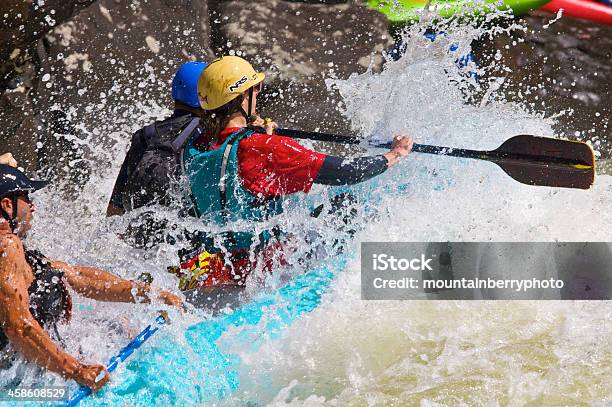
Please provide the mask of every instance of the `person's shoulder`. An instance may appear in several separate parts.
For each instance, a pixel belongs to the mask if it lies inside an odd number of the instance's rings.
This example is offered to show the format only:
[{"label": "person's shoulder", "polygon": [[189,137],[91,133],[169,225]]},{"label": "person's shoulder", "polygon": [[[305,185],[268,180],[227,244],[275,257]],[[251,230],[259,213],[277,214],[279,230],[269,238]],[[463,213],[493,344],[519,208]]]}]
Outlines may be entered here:
[{"label": "person's shoulder", "polygon": [[2,233],[0,236],[0,252],[4,253],[8,251],[15,250],[19,250],[23,251],[23,244],[20,238],[14,234],[10,233]]},{"label": "person's shoulder", "polygon": [[271,135],[264,133],[253,133],[250,137],[246,138],[247,142],[254,143],[271,146],[279,146],[283,147],[287,146],[294,147],[302,147],[298,142],[293,139],[289,137],[277,135]]},{"label": "person's shoulder", "polygon": [[0,234],[0,263],[7,261],[11,262],[24,256],[24,249],[23,244],[20,238],[14,234],[8,233]]},{"label": "person's shoulder", "polygon": [[167,134],[174,136],[179,130],[183,128],[194,119],[198,119],[198,117],[187,112],[177,114],[176,111],[174,115],[152,122],[138,130],[138,132],[148,138],[146,129],[148,126],[151,130],[155,130],[149,135],[156,136]]},{"label": "person's shoulder", "polygon": [[268,145],[272,142],[272,136],[268,135],[269,134],[255,132],[245,137],[240,140],[240,145],[243,146],[258,147],[262,147]]}]

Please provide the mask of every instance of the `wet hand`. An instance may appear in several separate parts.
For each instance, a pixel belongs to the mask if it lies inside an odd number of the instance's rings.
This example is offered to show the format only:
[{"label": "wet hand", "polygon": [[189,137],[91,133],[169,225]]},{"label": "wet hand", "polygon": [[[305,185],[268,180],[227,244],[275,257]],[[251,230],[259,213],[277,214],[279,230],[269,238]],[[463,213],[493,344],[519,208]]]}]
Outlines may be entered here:
[{"label": "wet hand", "polygon": [[0,164],[8,165],[16,168],[18,164],[14,157],[13,156],[11,152],[0,155]]},{"label": "wet hand", "polygon": [[90,388],[93,392],[97,392],[99,390],[110,380],[110,376],[105,367],[97,364],[91,365],[82,364],[78,370],[73,378],[78,384],[84,385]]},{"label": "wet hand", "polygon": [[254,120],[249,124],[252,126],[265,128],[266,134],[270,135],[274,134],[275,129],[279,127],[278,124],[271,119],[269,118],[264,119],[259,116],[256,115]]},{"label": "wet hand", "polygon": [[413,139],[409,136],[405,135],[396,135],[394,138],[391,151],[397,152],[402,157],[407,156],[412,150],[413,143]]},{"label": "wet hand", "polygon": [[158,295],[157,298],[161,300],[164,304],[168,305],[173,306],[181,310],[183,309],[183,303],[182,299],[178,296],[174,294],[164,290],[161,290]]},{"label": "wet hand", "polygon": [[257,127],[264,127],[265,125],[265,120],[259,116],[255,114],[254,118],[255,118],[249,125]]},{"label": "wet hand", "polygon": [[383,155],[387,160],[389,168],[390,167],[398,163],[401,158],[407,156],[411,152],[413,145],[413,140],[411,137],[404,135],[395,135],[392,145],[392,149],[387,153]]},{"label": "wet hand", "polygon": [[277,123],[273,121],[269,118],[266,118],[264,121],[264,127],[266,131],[266,134],[270,135],[274,134],[275,130],[279,127]]}]

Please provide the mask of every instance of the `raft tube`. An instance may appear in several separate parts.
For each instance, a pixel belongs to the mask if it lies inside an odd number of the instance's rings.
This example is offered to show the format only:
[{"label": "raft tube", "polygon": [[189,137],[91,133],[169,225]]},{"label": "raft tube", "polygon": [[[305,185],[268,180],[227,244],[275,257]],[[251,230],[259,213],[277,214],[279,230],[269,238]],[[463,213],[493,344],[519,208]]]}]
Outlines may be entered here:
[{"label": "raft tube", "polygon": [[[467,9],[471,11],[466,15],[478,16],[500,10],[511,10],[514,15],[517,16],[525,14],[531,10],[539,8],[551,0],[503,0],[502,4],[498,6],[499,0],[484,0],[484,3],[478,3],[468,0],[431,0],[431,9],[436,11],[439,15],[445,18],[449,18],[457,14],[465,15]],[[419,19],[417,12],[423,9],[428,2],[424,0],[368,0],[368,7],[378,11],[386,15],[390,22],[395,23],[404,23],[417,22]]]},{"label": "raft tube", "polygon": [[552,13],[556,13],[561,9],[563,9],[563,15],[592,21],[598,23],[612,25],[612,7],[601,3],[587,0],[552,0],[552,1],[541,8],[541,9]]},{"label": "raft tube", "polygon": [[[303,315],[316,309],[336,276],[348,266],[349,252],[334,257],[303,275],[297,277],[286,285],[271,293],[262,295],[247,304],[187,328],[183,338],[179,338],[167,328],[161,331],[156,337],[132,356],[113,377],[112,382],[93,396],[83,400],[78,407],[148,407],[156,405],[179,405],[188,406],[216,404],[235,395],[247,379],[241,372],[242,361],[238,351],[247,349],[254,354],[268,341],[278,340],[283,332]],[[254,401],[244,400],[240,405],[258,405]],[[26,403],[24,407],[39,407],[40,403]],[[257,380],[265,380],[260,376]]]}]

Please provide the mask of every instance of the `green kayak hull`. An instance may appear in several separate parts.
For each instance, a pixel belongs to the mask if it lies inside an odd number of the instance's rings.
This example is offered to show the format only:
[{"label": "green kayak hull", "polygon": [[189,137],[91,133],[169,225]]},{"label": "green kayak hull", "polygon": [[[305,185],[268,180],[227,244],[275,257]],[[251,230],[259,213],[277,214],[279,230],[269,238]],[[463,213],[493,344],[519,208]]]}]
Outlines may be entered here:
[{"label": "green kayak hull", "polygon": [[[511,10],[515,16],[523,15],[531,10],[536,9],[551,1],[549,0],[504,0],[501,2],[498,0],[484,0],[485,4],[480,4],[467,0],[432,0],[431,4],[431,8],[442,17],[447,18],[454,16],[457,12],[461,13],[463,10],[470,9],[470,12],[464,15],[477,17],[498,10]],[[390,22],[395,23],[403,23],[416,22],[420,19],[416,12],[423,9],[428,2],[420,0],[368,0],[368,7],[378,11],[386,15]]]}]

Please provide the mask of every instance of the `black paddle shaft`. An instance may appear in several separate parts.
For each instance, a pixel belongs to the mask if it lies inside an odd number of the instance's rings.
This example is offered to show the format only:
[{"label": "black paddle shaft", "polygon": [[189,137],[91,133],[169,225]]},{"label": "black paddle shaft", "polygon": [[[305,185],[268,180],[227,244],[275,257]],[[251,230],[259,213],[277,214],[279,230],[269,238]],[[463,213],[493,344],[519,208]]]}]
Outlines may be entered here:
[{"label": "black paddle shaft", "polygon": [[[414,152],[438,155],[452,156],[454,157],[485,160],[501,164],[505,162],[520,161],[525,165],[530,166],[536,166],[540,165],[548,167],[552,165],[567,166],[573,167],[577,165],[590,165],[589,163],[561,157],[552,157],[547,155],[516,153],[503,150],[503,146],[498,149],[491,151],[485,151],[428,145],[414,144],[412,150]],[[391,148],[392,143],[385,143],[374,146],[378,148]]]},{"label": "black paddle shaft", "polygon": [[363,141],[357,137],[351,136],[334,134],[315,132],[311,132],[291,129],[281,128],[275,129],[275,134],[294,138],[299,139],[304,139],[327,142],[331,142],[347,144],[359,144]]},{"label": "black paddle shaft", "polygon": [[[277,128],[274,134],[300,139],[306,139],[318,141],[358,145],[364,140],[353,136],[314,132],[311,132],[284,128]],[[482,159],[485,152],[475,150],[461,149],[456,149],[447,147],[418,144],[414,144],[412,150],[414,152],[442,155],[454,156],[468,158]],[[369,146],[377,148],[391,148],[393,143],[390,142]]]},{"label": "black paddle shaft", "polygon": [[[519,182],[531,185],[550,186],[587,189],[593,184],[595,176],[595,162],[592,149],[585,143],[528,135],[519,135],[506,140],[498,149],[490,151],[484,151],[417,144],[413,145],[412,151],[422,153],[450,156],[490,161],[500,166],[506,173]],[[301,139],[352,144],[360,144],[363,140],[353,136],[340,135],[278,128],[275,132],[280,135]],[[379,148],[392,148],[391,142],[371,146]]]},{"label": "black paddle shaft", "polygon": [[[587,161],[576,162],[577,160],[534,153],[521,153],[510,151],[512,146],[504,149],[505,143],[497,149],[492,151],[486,151],[456,148],[440,146],[420,144],[414,143],[412,150],[414,152],[438,155],[443,155],[464,158],[478,159],[491,161],[522,160],[528,159],[529,161],[544,162],[548,164],[571,165],[581,164],[590,165]],[[287,129],[283,128],[278,128],[275,133],[279,135],[300,139],[306,139],[318,141],[343,143],[356,145],[362,143],[362,139],[352,136]],[[370,146],[377,148],[391,148],[393,143],[387,142]],[[556,141],[565,141],[563,140],[550,139]]]}]

